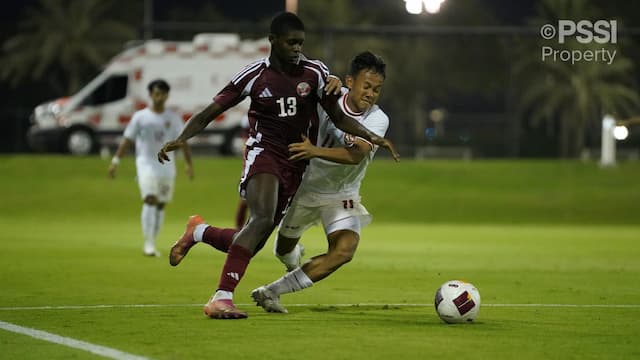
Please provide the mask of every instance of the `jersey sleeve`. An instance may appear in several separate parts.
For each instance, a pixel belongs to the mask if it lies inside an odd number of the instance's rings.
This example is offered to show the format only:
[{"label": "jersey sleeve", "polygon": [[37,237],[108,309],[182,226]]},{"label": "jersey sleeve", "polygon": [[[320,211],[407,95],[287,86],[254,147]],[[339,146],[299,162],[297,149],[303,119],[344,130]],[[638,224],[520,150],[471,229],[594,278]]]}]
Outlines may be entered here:
[{"label": "jersey sleeve", "polygon": [[324,99],[324,88],[326,84],[328,75],[329,76],[330,73],[329,69],[322,61],[318,60],[312,60],[305,58],[305,67],[313,71],[317,74],[318,78],[318,86],[316,90],[316,96],[320,99]]},{"label": "jersey sleeve", "polygon": [[130,140],[134,140],[139,133],[140,129],[139,122],[140,124],[140,112],[136,112],[132,117],[130,122],[127,125],[124,132],[123,136],[128,139]]},{"label": "jersey sleeve", "polygon": [[230,82],[230,83],[221,90],[213,99],[214,102],[220,105],[226,109],[230,108],[241,102],[246,96],[242,94],[242,89]]},{"label": "jersey sleeve", "polygon": [[249,96],[254,82],[261,74],[264,68],[264,60],[260,60],[248,65],[242,70],[236,74],[232,79],[212,100],[226,109],[227,109],[236,105]]}]

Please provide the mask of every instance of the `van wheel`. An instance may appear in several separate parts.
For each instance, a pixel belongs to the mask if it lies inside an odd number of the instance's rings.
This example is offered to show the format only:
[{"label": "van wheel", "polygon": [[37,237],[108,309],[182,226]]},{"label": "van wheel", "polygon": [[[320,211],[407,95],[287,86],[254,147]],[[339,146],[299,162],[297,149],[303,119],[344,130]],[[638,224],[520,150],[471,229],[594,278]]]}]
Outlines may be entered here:
[{"label": "van wheel", "polygon": [[96,143],[95,139],[93,135],[89,130],[81,128],[75,128],[68,131],[65,141],[65,151],[73,155],[87,155],[93,152],[96,147]]}]

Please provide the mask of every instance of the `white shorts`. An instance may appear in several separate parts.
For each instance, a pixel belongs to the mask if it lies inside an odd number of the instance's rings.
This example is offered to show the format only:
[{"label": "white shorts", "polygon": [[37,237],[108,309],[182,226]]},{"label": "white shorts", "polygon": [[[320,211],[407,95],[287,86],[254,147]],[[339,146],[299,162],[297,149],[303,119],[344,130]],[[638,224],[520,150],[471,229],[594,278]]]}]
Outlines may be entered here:
[{"label": "white shorts", "polygon": [[159,202],[163,203],[167,203],[171,201],[173,196],[175,179],[174,177],[161,177],[149,175],[138,176],[137,179],[140,190],[141,196],[143,200],[150,195],[156,196]]},{"label": "white shorts", "polygon": [[279,231],[283,236],[290,238],[300,238],[305,230],[317,223],[322,222],[326,236],[338,230],[350,230],[359,234],[361,229],[372,221],[372,217],[361,203],[357,201],[336,201],[336,203],[322,206],[307,206],[301,204],[294,200],[280,224]]}]

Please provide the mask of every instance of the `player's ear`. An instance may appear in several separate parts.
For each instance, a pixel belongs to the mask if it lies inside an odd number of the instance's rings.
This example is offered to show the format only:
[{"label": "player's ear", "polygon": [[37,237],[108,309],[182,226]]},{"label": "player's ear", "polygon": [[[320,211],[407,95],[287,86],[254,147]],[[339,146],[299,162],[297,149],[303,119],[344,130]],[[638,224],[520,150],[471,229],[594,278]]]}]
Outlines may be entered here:
[{"label": "player's ear", "polygon": [[276,36],[273,34],[271,32],[268,36],[268,39],[272,46],[276,39]]},{"label": "player's ear", "polygon": [[345,84],[347,88],[351,89],[353,85],[354,81],[354,78],[350,75],[346,75],[345,80]]}]

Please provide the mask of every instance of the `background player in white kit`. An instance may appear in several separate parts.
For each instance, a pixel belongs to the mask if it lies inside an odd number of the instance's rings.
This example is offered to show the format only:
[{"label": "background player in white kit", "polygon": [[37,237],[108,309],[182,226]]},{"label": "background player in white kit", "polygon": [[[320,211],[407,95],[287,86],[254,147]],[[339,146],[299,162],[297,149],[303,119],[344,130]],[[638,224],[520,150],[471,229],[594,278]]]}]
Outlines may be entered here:
[{"label": "background player in white kit", "polygon": [[[143,201],[141,220],[144,243],[143,254],[149,256],[159,256],[155,243],[160,228],[164,220],[164,205],[172,200],[176,173],[175,162],[163,165],[157,161],[157,153],[162,147],[164,143],[177,137],[183,129],[183,121],[177,114],[164,108],[169,95],[170,87],[166,81],[159,79],[153,81],[148,84],[149,95],[152,101],[152,105],[135,113],[126,128],[121,142],[113,158],[108,171],[110,177],[114,177],[121,158],[135,140],[137,179]],[[193,172],[190,147],[185,143],[183,150],[186,163],[186,172],[191,180],[193,177]]]},{"label": "background player in white kit", "polygon": [[[255,302],[269,312],[288,312],[279,302],[280,295],[304,289],[323,279],[352,259],[358,245],[360,229],[371,221],[371,216],[360,202],[359,188],[367,167],[373,158],[377,147],[364,139],[347,134],[336,128],[325,113],[321,115],[317,142],[315,147],[306,137],[302,143],[291,144],[288,149],[295,154],[289,160],[311,159],[299,188],[288,211],[280,224],[276,245],[276,255],[290,272],[268,285],[256,289],[251,293]],[[356,119],[378,136],[384,137],[389,125],[389,118],[376,104],[384,81],[386,64],[379,56],[367,51],[357,55],[352,61],[345,81],[350,91],[343,94],[338,101],[344,113]],[[304,231],[317,222],[322,222],[328,241],[328,251],[311,259],[300,267],[301,248],[298,242]]]}]

